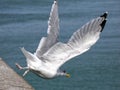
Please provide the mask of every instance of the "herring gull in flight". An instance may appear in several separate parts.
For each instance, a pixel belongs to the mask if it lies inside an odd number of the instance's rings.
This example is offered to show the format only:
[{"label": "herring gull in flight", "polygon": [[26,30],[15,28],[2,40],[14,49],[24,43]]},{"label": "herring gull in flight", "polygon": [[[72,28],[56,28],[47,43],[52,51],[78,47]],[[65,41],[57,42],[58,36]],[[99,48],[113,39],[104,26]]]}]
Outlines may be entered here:
[{"label": "herring gull in flight", "polygon": [[20,66],[17,62],[16,65],[20,70],[24,69],[26,70],[23,75],[24,76],[30,71],[34,72],[34,73],[43,78],[48,79],[53,78],[59,76],[63,76],[70,77],[70,74],[69,74],[65,71],[60,70],[60,67],[66,62],[70,60],[76,56],[77,56],[89,50],[93,44],[94,45],[97,42],[100,36],[101,32],[102,32],[106,22],[107,15],[108,13],[106,12],[102,15],[90,21],[84,25],[79,29],[75,32],[73,34],[70,39],[69,39],[67,43],[59,42],[58,43],[59,29],[59,23],[58,8],[58,4],[57,0],[54,0],[50,14],[49,20],[48,23],[47,37],[42,37],[39,44],[37,49],[35,53],[33,54],[23,48],[21,48],[22,51],[26,58],[27,63],[27,67],[24,67]]}]

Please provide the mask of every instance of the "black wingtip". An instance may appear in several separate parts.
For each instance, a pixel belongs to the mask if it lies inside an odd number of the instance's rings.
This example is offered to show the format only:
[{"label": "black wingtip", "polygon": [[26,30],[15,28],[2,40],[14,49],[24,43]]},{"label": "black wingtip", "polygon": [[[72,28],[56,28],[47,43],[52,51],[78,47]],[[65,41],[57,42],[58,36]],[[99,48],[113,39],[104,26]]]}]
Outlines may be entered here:
[{"label": "black wingtip", "polygon": [[102,28],[100,32],[102,32],[105,26],[107,20],[105,19],[101,24],[101,26]]},{"label": "black wingtip", "polygon": [[107,20],[106,20],[108,13],[109,12],[105,12],[104,14],[99,17],[104,17],[105,18],[103,22],[100,24],[102,28],[100,32],[102,32],[105,26]]},{"label": "black wingtip", "polygon": [[107,18],[108,12],[105,12],[104,14],[99,17],[102,17]]}]

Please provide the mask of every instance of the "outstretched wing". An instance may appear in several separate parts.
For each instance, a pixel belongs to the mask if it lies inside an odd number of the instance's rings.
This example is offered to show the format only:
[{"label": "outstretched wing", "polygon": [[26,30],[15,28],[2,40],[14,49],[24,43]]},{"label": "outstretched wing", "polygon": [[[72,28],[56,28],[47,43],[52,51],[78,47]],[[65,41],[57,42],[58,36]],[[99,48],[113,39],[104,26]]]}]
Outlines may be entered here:
[{"label": "outstretched wing", "polygon": [[58,39],[57,41],[59,33],[59,23],[58,8],[57,1],[55,0],[52,6],[49,19],[48,24],[47,37],[42,37],[42,38],[37,49],[35,53],[35,55],[39,58],[50,48],[52,48],[50,47],[57,43]]},{"label": "outstretched wing", "polygon": [[104,13],[103,15],[99,17],[92,20],[83,26],[75,32],[69,40],[68,43],[63,43],[59,42],[56,44],[49,50],[43,55],[43,59],[48,61],[52,63],[56,68],[57,69],[63,64],[67,61],[74,57],[83,53],[90,49],[91,46],[94,45],[99,38],[100,34],[102,31],[105,25],[106,21],[107,13]]}]

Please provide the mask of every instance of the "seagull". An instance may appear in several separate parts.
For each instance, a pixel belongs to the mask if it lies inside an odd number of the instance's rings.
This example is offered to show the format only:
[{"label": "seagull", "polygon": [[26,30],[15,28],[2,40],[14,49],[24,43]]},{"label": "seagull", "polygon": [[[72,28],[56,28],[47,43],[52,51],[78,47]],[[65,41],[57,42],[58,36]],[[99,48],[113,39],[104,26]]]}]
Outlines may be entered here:
[{"label": "seagull", "polygon": [[54,2],[51,9],[50,16],[48,22],[47,36],[46,37],[42,37],[38,46],[34,54],[24,49],[24,47],[21,48],[21,50],[26,58],[27,66],[25,67],[23,67],[17,63],[16,64],[17,68],[18,68],[21,70],[25,70],[24,74],[22,75],[24,76],[30,71],[41,77],[45,79],[51,79],[60,76],[70,77],[70,74],[65,71],[66,70],[61,70],[60,67],[65,63],[75,57],[82,54],[90,49],[92,45],[94,45],[98,40],[100,36],[101,32],[102,32],[107,20],[106,17],[107,19],[108,12],[106,12],[100,16],[94,19],[93,19],[84,25],[79,29],[75,32],[73,34],[70,39],[66,43],[60,42],[58,41],[59,33],[59,23],[58,6],[58,1],[56,0],[54,0]]}]

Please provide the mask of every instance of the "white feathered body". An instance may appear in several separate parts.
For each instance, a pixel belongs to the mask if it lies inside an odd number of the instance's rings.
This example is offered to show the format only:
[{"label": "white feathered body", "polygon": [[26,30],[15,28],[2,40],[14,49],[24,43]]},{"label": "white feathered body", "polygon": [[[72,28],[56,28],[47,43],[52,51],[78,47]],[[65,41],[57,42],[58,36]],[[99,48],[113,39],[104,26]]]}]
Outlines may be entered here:
[{"label": "white feathered body", "polygon": [[84,25],[79,29],[75,32],[73,34],[67,43],[58,42],[59,32],[59,24],[58,9],[57,0],[55,0],[52,6],[52,7],[49,20],[48,23],[47,37],[42,37],[37,49],[35,53],[33,54],[27,51],[23,48],[21,49],[24,54],[26,57],[27,61],[27,65],[30,70],[34,72],[38,75],[44,78],[52,78],[59,75],[64,75],[64,73],[59,72],[60,70],[59,71],[60,66],[64,64],[66,62],[72,58],[85,52],[89,50],[93,44],[94,45],[97,42],[104,27],[106,22],[107,13],[105,13],[101,16],[94,19],[90,21]]}]

